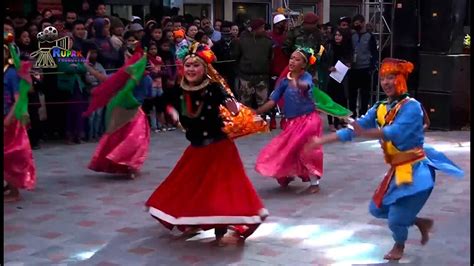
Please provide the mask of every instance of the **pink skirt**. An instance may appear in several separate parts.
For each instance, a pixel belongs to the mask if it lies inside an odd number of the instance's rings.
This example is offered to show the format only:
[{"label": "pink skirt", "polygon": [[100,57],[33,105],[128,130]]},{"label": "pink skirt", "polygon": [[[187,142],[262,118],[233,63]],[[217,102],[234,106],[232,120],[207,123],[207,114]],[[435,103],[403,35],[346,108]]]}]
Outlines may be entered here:
[{"label": "pink skirt", "polygon": [[141,168],[146,159],[148,152],[150,140],[150,128],[146,116],[140,108],[132,120],[113,132],[104,134],[100,140],[97,148],[89,165],[89,169],[99,172],[114,173],[118,173],[125,174],[137,171]]},{"label": "pink skirt", "polygon": [[203,147],[188,147],[170,174],[151,195],[146,204],[149,208],[149,213],[167,228],[171,229],[176,226],[180,230],[184,231],[187,226],[199,227],[204,230],[215,228],[233,228],[244,237],[251,235],[265,219],[268,213],[246,174],[236,146],[231,139],[225,139]]},{"label": "pink skirt", "polygon": [[33,190],[36,184],[36,175],[32,152],[26,129],[18,120],[14,119],[10,125],[6,126],[4,124],[4,180],[13,187],[21,189]]},{"label": "pink skirt", "polygon": [[323,151],[321,147],[315,148],[309,151],[305,151],[305,146],[312,136],[321,136],[323,131],[323,127],[319,113],[317,111],[294,118],[288,120],[285,127],[282,132],[269,143],[260,153],[257,159],[255,170],[263,176],[267,176],[279,179],[298,176],[305,182],[309,181],[309,176],[317,176],[321,177],[323,174]]}]

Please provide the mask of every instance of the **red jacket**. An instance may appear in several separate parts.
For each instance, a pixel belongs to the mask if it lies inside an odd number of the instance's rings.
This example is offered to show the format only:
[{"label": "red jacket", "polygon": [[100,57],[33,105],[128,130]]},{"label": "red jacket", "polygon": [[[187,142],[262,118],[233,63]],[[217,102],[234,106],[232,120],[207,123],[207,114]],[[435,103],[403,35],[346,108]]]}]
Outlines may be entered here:
[{"label": "red jacket", "polygon": [[289,63],[289,57],[285,54],[283,52],[282,48],[283,44],[286,39],[286,33],[282,34],[278,34],[278,33],[274,31],[269,34],[269,35],[273,42],[273,53],[274,55],[272,63],[271,71],[271,75],[274,76],[279,76],[281,73]]}]

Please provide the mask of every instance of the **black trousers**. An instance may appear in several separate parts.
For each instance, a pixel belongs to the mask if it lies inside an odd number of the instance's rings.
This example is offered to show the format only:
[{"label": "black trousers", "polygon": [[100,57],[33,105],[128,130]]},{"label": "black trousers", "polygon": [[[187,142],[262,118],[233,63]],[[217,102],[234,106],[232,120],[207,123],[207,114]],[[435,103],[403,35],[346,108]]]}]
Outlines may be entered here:
[{"label": "black trousers", "polygon": [[[348,106],[347,105],[347,101],[344,84],[344,80],[342,83],[339,83],[330,77],[329,78],[327,87],[328,93],[328,95],[337,103],[344,107]],[[328,121],[329,125],[335,124],[333,125],[336,127],[345,123],[340,119],[329,115],[328,116]]]},{"label": "black trousers", "polygon": [[[365,69],[351,69],[349,72],[349,91],[348,89],[349,96],[349,108],[353,113],[352,117],[354,118],[359,117],[363,115],[367,112],[370,99],[371,83],[371,72],[369,68]],[[361,104],[358,112],[357,111],[357,98],[359,88],[360,90],[360,100]]]}]

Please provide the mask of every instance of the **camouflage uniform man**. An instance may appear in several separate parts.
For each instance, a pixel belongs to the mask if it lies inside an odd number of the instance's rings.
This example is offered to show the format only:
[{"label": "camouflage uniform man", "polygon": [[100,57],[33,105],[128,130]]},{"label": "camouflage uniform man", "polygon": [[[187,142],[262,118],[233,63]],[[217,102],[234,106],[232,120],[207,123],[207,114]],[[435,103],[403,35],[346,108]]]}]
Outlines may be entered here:
[{"label": "camouflage uniform man", "polygon": [[[304,15],[303,24],[300,26],[296,27],[288,32],[287,38],[283,46],[283,51],[289,56],[299,47],[305,47],[312,48],[316,55],[320,50],[322,44],[320,29],[319,31],[317,24],[319,20],[318,16],[311,12]],[[317,63],[308,69],[308,71],[313,77],[313,79],[317,79]]]},{"label": "camouflage uniform man", "polygon": [[267,35],[264,29],[265,23],[264,19],[255,19],[250,24],[251,32],[242,35],[232,49],[232,57],[238,61],[239,67],[239,79],[240,85],[237,91],[240,102],[252,108],[258,108],[266,102],[268,97],[268,91],[270,76],[270,64],[273,56],[272,41]]}]

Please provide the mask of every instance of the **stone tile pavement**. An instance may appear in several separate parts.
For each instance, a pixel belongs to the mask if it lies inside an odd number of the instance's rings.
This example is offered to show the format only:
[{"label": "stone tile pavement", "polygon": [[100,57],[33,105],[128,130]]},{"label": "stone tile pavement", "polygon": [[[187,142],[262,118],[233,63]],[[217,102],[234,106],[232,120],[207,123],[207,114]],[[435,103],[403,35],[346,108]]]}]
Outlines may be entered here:
[{"label": "stone tile pavement", "polygon": [[[371,265],[388,264],[381,257],[393,244],[385,221],[372,218],[366,209],[371,195],[386,169],[378,144],[374,141],[365,141],[349,144],[340,143],[325,147],[325,174],[322,180],[322,191],[316,195],[302,193],[307,185],[296,180],[288,189],[280,189],[274,180],[259,176],[253,169],[258,152],[278,131],[267,134],[247,137],[237,141],[246,168],[251,179],[270,212],[270,218],[242,245],[219,248],[212,245],[213,232],[205,232],[191,239],[184,239],[174,232],[169,232],[148,215],[144,208],[144,202],[171,170],[187,144],[181,132],[160,133],[152,135],[151,152],[143,170],[143,175],[134,181],[123,177],[91,172],[86,167],[96,145],[92,143],[74,146],[50,145],[34,152],[38,173],[38,186],[34,192],[23,192],[23,202],[4,204],[4,265],[98,265],[102,266],[123,265],[331,265]],[[435,228],[430,242],[424,247],[419,245],[419,232],[411,227],[405,257],[398,263],[408,265],[468,265],[470,256],[470,132],[428,132],[426,141],[444,152],[467,173],[462,181],[438,174],[436,187],[421,215],[435,218]]]}]

